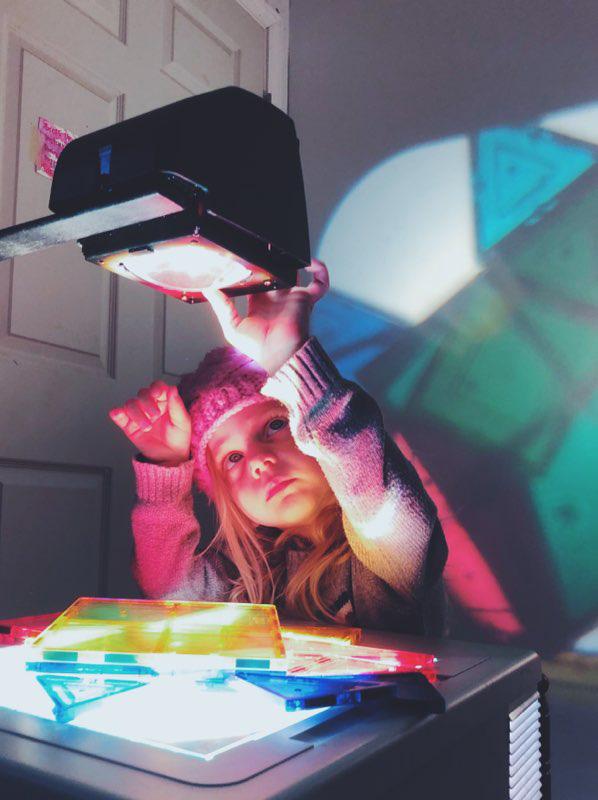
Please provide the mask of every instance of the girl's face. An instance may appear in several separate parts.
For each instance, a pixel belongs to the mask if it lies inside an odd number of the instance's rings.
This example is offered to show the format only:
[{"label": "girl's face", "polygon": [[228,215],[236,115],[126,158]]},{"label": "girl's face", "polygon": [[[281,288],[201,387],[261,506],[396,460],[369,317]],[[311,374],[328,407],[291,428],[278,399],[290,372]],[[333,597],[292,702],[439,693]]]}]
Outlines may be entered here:
[{"label": "girl's face", "polygon": [[327,482],[316,460],[302,453],[297,447],[289,428],[287,410],[274,399],[241,410],[220,425],[208,446],[217,467],[239,508],[256,524],[285,529],[310,524],[329,491]]}]

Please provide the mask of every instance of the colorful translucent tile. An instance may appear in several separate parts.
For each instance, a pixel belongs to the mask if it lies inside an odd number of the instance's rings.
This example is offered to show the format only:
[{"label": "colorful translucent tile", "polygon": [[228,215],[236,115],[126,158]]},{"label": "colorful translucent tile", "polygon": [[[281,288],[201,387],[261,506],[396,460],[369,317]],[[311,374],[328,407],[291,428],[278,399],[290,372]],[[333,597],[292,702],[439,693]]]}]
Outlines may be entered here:
[{"label": "colorful translucent tile", "polygon": [[331,625],[317,625],[303,624],[300,622],[281,620],[281,627],[282,635],[285,642],[292,640],[298,642],[311,640],[321,642],[323,641],[332,644],[340,645],[355,644],[360,641],[362,633],[362,629],[357,627],[350,627]]},{"label": "colorful translucent tile", "polygon": [[359,681],[359,678],[346,680],[319,678],[315,678],[236,672],[237,676],[283,699],[286,711],[342,705],[352,705],[376,699],[382,696],[391,697],[394,690],[392,684],[384,684],[380,682]]},{"label": "colorful translucent tile", "polygon": [[438,713],[445,710],[444,700],[438,691],[419,673],[404,673],[382,679],[368,678],[360,675],[337,677],[304,677],[269,673],[264,674],[237,672],[237,676],[283,699],[287,711],[341,705],[355,705],[382,699],[390,699],[417,704],[420,709]]},{"label": "colorful translucent tile", "polygon": [[138,663],[139,656],[135,656],[135,663],[129,664],[116,664],[108,662],[103,658],[96,657],[95,661],[80,661],[81,654],[75,654],[73,660],[68,660],[61,658],[56,658],[52,650],[42,654],[43,661],[30,658],[26,663],[26,670],[36,672],[49,674],[68,675],[112,676],[116,678],[124,676],[147,677],[155,677],[163,671],[174,672],[174,670],[165,669],[159,671],[150,666]]},{"label": "colorful translucent tile", "polygon": [[36,678],[54,704],[53,711],[56,721],[64,723],[72,720],[83,710],[89,707],[91,703],[95,703],[117,694],[135,689],[145,685],[145,681],[135,680],[109,679],[72,676],[61,676],[41,675]]},{"label": "colorful translucent tile", "polygon": [[61,663],[71,672],[74,664],[106,665],[109,673],[109,667],[123,668],[145,665],[161,671],[213,667],[235,666],[237,661],[248,662],[255,668],[269,668],[274,660],[284,659],[285,651],[275,605],[257,604],[79,598],[32,643],[28,667],[35,670],[40,663],[57,665],[54,671],[58,671]]},{"label": "colorful translucent tile", "polygon": [[[151,680],[144,680],[137,690],[123,692],[77,708],[78,713],[68,725],[80,731],[73,736],[112,736],[115,748],[128,746],[126,742],[142,743],[159,760],[160,753],[176,751],[182,757],[209,761],[224,752],[281,731],[285,731],[300,722],[318,714],[322,709],[288,712],[277,697],[229,674],[223,679],[198,683],[195,677],[157,677]],[[51,727],[58,728],[52,708],[53,703],[35,675],[24,669],[27,652],[25,647],[0,648],[0,711],[8,709],[52,722]]]},{"label": "colorful translucent tile", "polygon": [[354,645],[339,646],[325,642],[286,640],[287,652],[287,673],[298,675],[323,675],[391,674],[409,672],[421,672],[431,679],[436,679],[436,660],[435,655],[401,650],[394,650]]},{"label": "colorful translucent tile", "polygon": [[59,612],[50,614],[30,616],[0,620],[0,644],[13,645],[22,643],[27,639],[36,637],[44,630],[59,616]]}]

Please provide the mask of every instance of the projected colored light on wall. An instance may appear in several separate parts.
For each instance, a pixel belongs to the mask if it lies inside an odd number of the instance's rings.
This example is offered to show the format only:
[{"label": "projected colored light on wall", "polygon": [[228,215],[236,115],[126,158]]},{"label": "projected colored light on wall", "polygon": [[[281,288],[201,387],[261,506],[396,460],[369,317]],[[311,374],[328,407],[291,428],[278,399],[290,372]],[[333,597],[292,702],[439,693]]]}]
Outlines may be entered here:
[{"label": "projected colored light on wall", "polygon": [[390,341],[395,340],[400,333],[400,328],[378,314],[369,313],[353,300],[336,295],[328,294],[315,306],[312,327],[318,337],[327,342],[334,341],[335,364],[343,376],[350,380],[355,380],[361,370],[386,351]]},{"label": "projected colored light on wall", "polygon": [[558,139],[549,132],[534,126],[522,129],[500,128],[481,132],[476,139],[476,174],[475,195],[479,249],[486,251],[532,217],[546,210],[555,197],[595,163],[592,149],[577,142]]},{"label": "projected colored light on wall", "polygon": [[318,247],[318,256],[330,265],[334,289],[366,307],[374,309],[403,324],[416,325],[428,318],[482,271],[477,250],[473,186],[469,175],[471,152],[468,137],[459,136],[448,140],[421,145],[403,153],[393,155],[366,174],[340,202],[328,221]]},{"label": "projected colored light on wall", "polygon": [[[588,140],[573,138],[564,118],[556,123],[559,134],[537,126],[484,130],[471,139],[471,160],[465,176],[472,188],[471,215],[449,213],[464,240],[460,251],[471,268],[469,282],[456,288],[441,306],[422,316],[426,299],[416,300],[417,311],[410,316],[400,304],[395,326],[386,315],[386,348],[367,354],[367,334],[359,330],[388,307],[388,295],[377,305],[367,296],[351,327],[353,339],[362,356],[354,376],[381,403],[388,430],[398,431],[430,483],[428,488],[448,518],[443,522],[452,548],[447,575],[453,596],[483,630],[494,630],[497,638],[517,635],[541,651],[562,649],[594,625],[598,615],[598,541],[595,536],[598,502],[594,479],[598,471],[598,235],[598,148]],[[361,179],[332,215],[317,253],[333,266],[338,261],[333,242],[342,240],[348,207],[368,207],[368,176]],[[422,180],[423,197],[429,196],[435,153],[443,197],[448,204],[442,143],[420,147],[429,157]],[[444,223],[439,216],[437,228],[414,225],[411,237],[432,242],[443,264]],[[397,210],[422,197],[415,172],[411,183],[394,183]],[[370,244],[381,237],[390,253],[393,230],[372,218],[367,237]],[[423,295],[436,273],[420,260],[416,280]],[[335,334],[330,325],[321,335],[332,355],[349,333]],[[390,178],[399,176],[398,162],[405,153],[388,160]],[[405,228],[394,239],[398,253],[405,243]],[[461,209],[463,175],[457,179],[457,204]],[[382,186],[384,163],[371,172]],[[470,251],[472,226],[475,231],[475,258]],[[328,308],[346,301],[331,295]],[[586,131],[577,117],[575,129]]]},{"label": "projected colored light on wall", "polygon": [[412,450],[402,435],[398,434],[393,437],[400,449],[416,468],[425,488],[435,504],[441,521],[449,549],[449,553],[444,575],[447,587],[452,596],[465,607],[470,609],[472,616],[476,618],[484,625],[492,628],[499,634],[503,634],[505,638],[522,634],[523,626],[510,606],[509,602],[486,560],[454,513],[445,497],[424,466]]}]

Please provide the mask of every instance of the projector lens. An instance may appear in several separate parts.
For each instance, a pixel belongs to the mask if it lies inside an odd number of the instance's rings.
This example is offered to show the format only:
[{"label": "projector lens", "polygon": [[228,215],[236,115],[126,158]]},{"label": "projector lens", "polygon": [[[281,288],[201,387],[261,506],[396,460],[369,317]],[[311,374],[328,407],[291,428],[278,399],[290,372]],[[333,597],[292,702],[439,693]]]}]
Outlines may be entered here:
[{"label": "projector lens", "polygon": [[250,277],[251,271],[240,263],[229,252],[205,245],[200,242],[191,241],[186,243],[171,243],[123,254],[119,258],[119,264],[136,277],[165,289],[184,292],[194,292],[209,288],[222,288],[243,282]]}]

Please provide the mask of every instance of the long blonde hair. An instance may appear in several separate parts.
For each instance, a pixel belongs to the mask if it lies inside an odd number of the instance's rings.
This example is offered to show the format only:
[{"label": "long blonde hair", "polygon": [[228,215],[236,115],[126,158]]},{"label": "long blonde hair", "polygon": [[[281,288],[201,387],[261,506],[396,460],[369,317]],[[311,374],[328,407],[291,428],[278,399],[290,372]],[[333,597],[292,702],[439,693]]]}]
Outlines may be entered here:
[{"label": "long blonde hair", "polygon": [[291,540],[299,538],[293,530],[283,530],[277,535],[260,530],[234,502],[222,476],[208,449],[207,458],[212,485],[213,500],[219,519],[219,527],[207,550],[214,546],[226,554],[236,566],[238,577],[231,579],[230,602],[273,603],[282,598],[285,609],[289,615],[316,620],[323,618],[334,620],[335,616],[323,601],[322,592],[327,573],[333,565],[340,565],[350,558],[351,551],[343,529],[341,509],[330,487],[311,525],[301,529],[300,541],[308,550],[308,554],[285,585],[285,550]]}]

